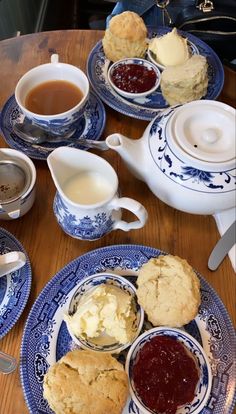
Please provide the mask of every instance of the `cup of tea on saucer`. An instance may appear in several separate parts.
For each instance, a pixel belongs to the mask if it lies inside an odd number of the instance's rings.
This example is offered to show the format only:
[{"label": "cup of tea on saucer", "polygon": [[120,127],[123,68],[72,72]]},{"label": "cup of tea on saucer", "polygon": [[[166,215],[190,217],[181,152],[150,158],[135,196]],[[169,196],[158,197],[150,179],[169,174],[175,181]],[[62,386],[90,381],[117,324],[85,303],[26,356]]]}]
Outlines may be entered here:
[{"label": "cup of tea on saucer", "polygon": [[15,98],[19,107],[27,119],[34,124],[42,128],[47,132],[57,135],[63,135],[75,129],[75,123],[83,116],[89,95],[89,82],[87,77],[81,69],[73,65],[59,62],[59,58],[57,54],[51,55],[51,62],[37,66],[25,73],[18,82],[15,89]]}]

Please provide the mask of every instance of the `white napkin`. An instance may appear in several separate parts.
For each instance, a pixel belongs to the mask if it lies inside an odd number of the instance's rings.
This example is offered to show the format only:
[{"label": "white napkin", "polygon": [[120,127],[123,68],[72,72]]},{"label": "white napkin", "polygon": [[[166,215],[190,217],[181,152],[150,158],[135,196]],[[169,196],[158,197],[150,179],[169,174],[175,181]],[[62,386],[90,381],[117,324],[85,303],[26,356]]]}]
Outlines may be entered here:
[{"label": "white napkin", "polygon": [[[214,216],[220,235],[222,236],[230,226],[236,218],[236,208],[231,208],[233,209],[223,211],[223,212],[215,214]],[[234,270],[236,273],[236,245],[234,245],[230,250],[228,254],[232,264]]]}]

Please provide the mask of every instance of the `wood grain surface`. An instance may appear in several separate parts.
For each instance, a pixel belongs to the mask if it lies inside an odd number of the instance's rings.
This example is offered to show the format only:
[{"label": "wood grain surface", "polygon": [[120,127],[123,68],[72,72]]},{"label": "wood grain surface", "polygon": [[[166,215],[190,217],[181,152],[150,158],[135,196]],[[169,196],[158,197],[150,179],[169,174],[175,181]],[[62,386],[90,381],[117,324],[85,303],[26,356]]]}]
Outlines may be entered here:
[{"label": "wood grain surface", "polygon": [[[100,153],[93,151],[105,158],[114,168],[118,173],[121,191],[123,195],[137,199],[147,208],[149,216],[148,222],[144,228],[126,233],[119,230],[113,232],[101,239],[93,242],[80,241],[70,237],[63,232],[57,223],[53,212],[52,205],[55,192],[55,187],[45,161],[34,161],[37,171],[37,192],[35,204],[31,210],[22,218],[10,221],[0,221],[0,227],[10,231],[22,244],[28,253],[32,268],[33,277],[30,297],[23,313],[18,321],[7,335],[1,340],[0,349],[15,356],[19,360],[23,328],[30,310],[37,297],[46,284],[54,275],[58,271],[69,262],[82,254],[99,247],[116,244],[141,244],[154,247],[184,258],[198,271],[202,274],[215,290],[225,305],[235,327],[236,323],[235,301],[236,297],[236,276],[233,270],[228,255],[216,272],[209,271],[207,265],[209,254],[220,237],[213,216],[191,215],[178,211],[164,204],[153,195],[145,183],[139,181],[130,174],[120,156],[112,151]],[[101,39],[103,32],[99,31],[57,31],[39,33],[6,40],[0,42],[0,109],[13,93],[17,82],[24,73],[37,65],[49,62],[52,53],[58,53],[62,62],[66,62],[81,67],[85,72],[88,54],[97,41]],[[0,414],[25,414],[29,412],[25,403],[19,376],[19,368],[13,374],[7,375],[0,374]],[[102,139],[114,132],[119,132],[131,138],[136,139],[140,137],[148,123],[144,121],[133,119],[118,113],[106,106],[107,120]],[[235,95],[232,91],[235,74],[227,70],[225,88],[220,96],[220,100],[235,106]],[[8,147],[4,140],[0,135],[0,147]]]}]

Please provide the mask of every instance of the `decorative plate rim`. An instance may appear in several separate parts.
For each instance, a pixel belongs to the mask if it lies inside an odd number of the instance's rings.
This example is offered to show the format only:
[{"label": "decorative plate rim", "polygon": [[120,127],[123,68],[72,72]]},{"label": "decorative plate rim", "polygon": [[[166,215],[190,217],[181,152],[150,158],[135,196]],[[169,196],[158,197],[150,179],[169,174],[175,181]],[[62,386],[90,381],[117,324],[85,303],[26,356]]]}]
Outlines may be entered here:
[{"label": "decorative plate rim", "polygon": [[[8,325],[4,328],[2,334],[0,332],[0,339],[2,339],[13,327],[16,323],[20,317],[27,303],[29,296],[31,288],[32,280],[32,272],[30,262],[27,253],[22,245],[13,234],[1,227],[0,228],[0,238],[5,237],[13,242],[17,248],[19,250],[25,254],[27,259],[25,265],[16,272],[20,274],[25,274],[25,281],[22,287],[25,290],[18,290],[18,292],[24,293],[22,301],[19,301],[21,306],[17,306],[17,310],[13,316],[13,319],[11,316],[10,323],[8,319],[6,321]],[[1,310],[1,303],[0,308]]]}]

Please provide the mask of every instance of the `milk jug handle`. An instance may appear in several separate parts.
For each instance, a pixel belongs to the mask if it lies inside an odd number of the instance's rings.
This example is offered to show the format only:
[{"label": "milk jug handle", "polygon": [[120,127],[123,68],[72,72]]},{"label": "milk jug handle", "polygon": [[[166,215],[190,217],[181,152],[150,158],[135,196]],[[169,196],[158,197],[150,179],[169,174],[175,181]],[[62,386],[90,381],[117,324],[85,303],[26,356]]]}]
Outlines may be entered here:
[{"label": "milk jug handle", "polygon": [[134,214],[138,219],[138,220],[130,222],[127,222],[123,220],[119,220],[115,221],[113,228],[114,229],[120,229],[124,231],[128,231],[132,229],[135,229],[142,228],[145,224],[147,220],[148,216],[148,214],[144,206],[137,201],[130,198],[124,197],[115,199],[111,202],[111,207],[115,210],[122,208],[128,210]]}]

